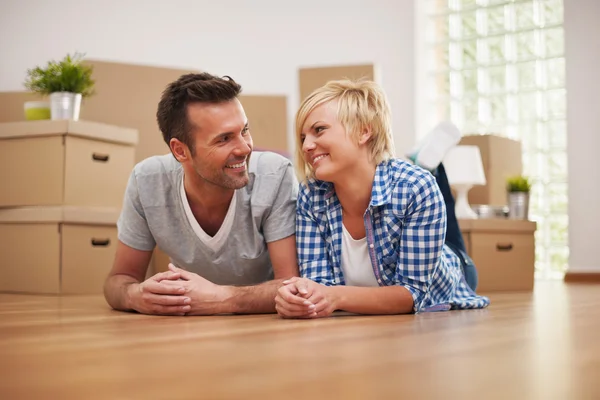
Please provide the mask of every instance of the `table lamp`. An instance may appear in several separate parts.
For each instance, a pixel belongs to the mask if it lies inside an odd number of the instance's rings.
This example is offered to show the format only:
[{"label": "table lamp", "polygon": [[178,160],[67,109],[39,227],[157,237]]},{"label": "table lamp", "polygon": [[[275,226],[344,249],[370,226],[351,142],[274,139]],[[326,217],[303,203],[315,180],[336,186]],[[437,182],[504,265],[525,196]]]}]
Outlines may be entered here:
[{"label": "table lamp", "polygon": [[485,185],[486,181],[480,151],[478,146],[468,145],[462,145],[453,147],[449,150],[444,158],[443,162],[447,175],[449,183],[456,191],[455,213],[457,218],[462,219],[470,219],[477,218],[477,215],[471,208],[468,201],[468,193],[473,185]]}]

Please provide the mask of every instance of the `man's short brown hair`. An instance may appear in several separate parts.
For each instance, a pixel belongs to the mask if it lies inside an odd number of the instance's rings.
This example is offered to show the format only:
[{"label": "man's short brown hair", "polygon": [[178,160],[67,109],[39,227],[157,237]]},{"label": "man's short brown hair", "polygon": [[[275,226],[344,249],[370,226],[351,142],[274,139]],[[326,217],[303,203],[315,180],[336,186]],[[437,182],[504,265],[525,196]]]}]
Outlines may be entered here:
[{"label": "man's short brown hair", "polygon": [[157,110],[157,121],[165,142],[169,145],[171,139],[176,138],[187,145],[194,156],[194,141],[190,131],[192,127],[189,121],[187,113],[187,105],[193,103],[209,103],[216,104],[230,101],[237,98],[242,89],[230,76],[218,77],[205,72],[196,74],[185,74],[167,86],[163,92]]}]

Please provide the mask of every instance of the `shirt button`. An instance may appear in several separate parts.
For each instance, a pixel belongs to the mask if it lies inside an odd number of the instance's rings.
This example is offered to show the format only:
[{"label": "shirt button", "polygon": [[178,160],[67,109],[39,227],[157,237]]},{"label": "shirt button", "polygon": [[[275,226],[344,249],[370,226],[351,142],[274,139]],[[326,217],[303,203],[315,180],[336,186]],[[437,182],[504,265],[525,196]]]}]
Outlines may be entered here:
[{"label": "shirt button", "polygon": [[374,244],[370,244],[369,246],[372,250],[374,248]]}]

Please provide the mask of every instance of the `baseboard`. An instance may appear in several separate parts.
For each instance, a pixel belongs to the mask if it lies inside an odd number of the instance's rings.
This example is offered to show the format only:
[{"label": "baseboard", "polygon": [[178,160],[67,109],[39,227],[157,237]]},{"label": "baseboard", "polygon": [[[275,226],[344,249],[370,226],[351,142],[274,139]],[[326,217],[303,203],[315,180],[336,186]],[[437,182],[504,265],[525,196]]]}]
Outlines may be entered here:
[{"label": "baseboard", "polygon": [[600,283],[600,272],[567,272],[564,277],[564,281],[568,283]]}]

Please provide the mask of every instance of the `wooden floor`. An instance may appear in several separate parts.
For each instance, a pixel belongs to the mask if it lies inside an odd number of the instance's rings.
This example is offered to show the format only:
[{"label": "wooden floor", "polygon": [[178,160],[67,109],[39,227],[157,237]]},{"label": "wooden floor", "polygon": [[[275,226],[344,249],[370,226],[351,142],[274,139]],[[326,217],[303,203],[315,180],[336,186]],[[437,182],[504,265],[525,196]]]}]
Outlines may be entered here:
[{"label": "wooden floor", "polygon": [[0,294],[0,399],[238,399],[259,398],[311,400],[315,398],[370,399],[600,399],[600,286],[539,282],[534,293],[491,295],[492,303],[489,309],[403,316],[362,317],[342,315],[328,319],[305,321],[282,320],[273,315],[214,317],[155,317],[115,312],[109,309],[101,297],[46,297]]}]

